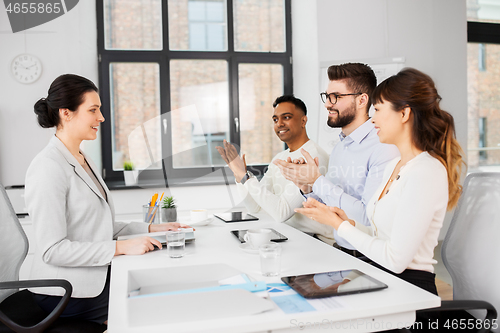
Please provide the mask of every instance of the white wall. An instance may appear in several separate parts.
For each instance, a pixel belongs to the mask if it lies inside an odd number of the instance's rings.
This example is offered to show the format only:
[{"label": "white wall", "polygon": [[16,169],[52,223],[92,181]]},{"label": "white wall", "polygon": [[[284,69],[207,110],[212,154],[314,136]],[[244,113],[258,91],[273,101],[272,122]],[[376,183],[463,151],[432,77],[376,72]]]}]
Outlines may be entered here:
[{"label": "white wall", "polygon": [[[12,33],[4,5],[0,5],[0,164],[0,181],[5,185],[13,185],[24,184],[25,173],[32,159],[46,144],[53,131],[40,128],[37,123],[33,108],[34,103],[41,97],[46,97],[50,83],[59,75],[65,73],[73,73],[85,76],[94,82],[98,80],[97,65],[97,57],[95,1],[80,1],[76,7],[62,16],[52,21],[24,32]],[[11,73],[10,68],[11,63],[15,56],[22,53],[28,53],[36,56],[41,60],[43,71],[39,80],[31,84],[24,84],[17,82]],[[95,153],[95,148],[100,146],[99,142],[93,142],[88,146]]]},{"label": "white wall", "polygon": [[319,68],[320,67],[318,51],[318,25],[316,0],[292,0],[292,39],[294,91],[295,96],[303,100],[307,107],[308,111],[308,122],[306,126],[307,131],[310,138],[317,141],[318,113],[320,106]]},{"label": "white wall", "polygon": [[[406,65],[422,70],[433,77],[443,98],[442,105],[455,116],[458,140],[466,148],[467,137],[466,42],[466,5],[464,0],[292,0],[293,65],[294,93],[306,102],[309,110],[308,132],[311,138],[317,139],[318,113],[323,111],[318,93],[326,88],[320,86],[319,63],[350,59],[350,61],[405,56]],[[97,82],[97,61],[95,0],[80,1],[74,9],[58,19],[23,33],[12,34],[4,8],[0,6],[0,117],[0,180],[4,185],[23,184],[26,170],[31,160],[45,146],[51,131],[39,128],[32,110],[36,100],[45,96],[49,85],[56,76],[63,73],[77,73]],[[39,57],[44,65],[44,72],[38,81],[30,85],[18,84],[9,71],[11,61],[18,53],[31,53]],[[218,201],[212,198],[228,196],[226,186],[208,186],[197,192],[188,187],[175,189],[185,209],[204,206],[210,202],[215,205],[226,204],[226,200]],[[137,202],[141,202],[152,190],[125,190],[113,192],[118,213],[127,213]],[[92,142],[85,150],[92,149],[94,161],[99,158],[99,142]]]},{"label": "white wall", "polygon": [[[346,60],[350,61],[398,57],[405,57],[406,66],[416,68],[430,75],[435,81],[442,99],[441,106],[454,116],[458,141],[466,151],[467,144],[467,79],[466,75],[467,49],[466,0],[326,0],[306,1],[293,1],[295,10],[293,29],[294,34],[300,29],[299,36],[310,36],[303,44],[309,46],[297,52],[301,44],[294,38],[294,89],[297,96],[311,103],[309,119],[314,117],[313,113],[326,111],[319,103],[318,93],[327,87],[320,87],[319,63],[329,62],[333,63]],[[448,228],[451,215],[449,213],[441,234],[441,240]],[[308,130],[311,138],[316,138],[315,127],[309,126]],[[314,69],[313,62],[316,66],[316,73],[308,72]],[[318,45],[316,52],[313,43]]]},{"label": "white wall", "polygon": [[[350,61],[398,57],[403,56],[406,60],[406,66],[414,67],[427,73],[435,80],[442,99],[442,106],[454,116],[457,127],[457,135],[462,146],[466,148],[467,136],[467,120],[466,51],[467,33],[465,0],[325,0],[307,1],[295,0],[293,4],[294,93],[308,103],[310,111],[309,120],[314,116],[315,110],[325,111],[319,101],[319,93],[327,87],[320,87],[319,64],[326,62]],[[309,133],[313,138],[315,133]]]}]

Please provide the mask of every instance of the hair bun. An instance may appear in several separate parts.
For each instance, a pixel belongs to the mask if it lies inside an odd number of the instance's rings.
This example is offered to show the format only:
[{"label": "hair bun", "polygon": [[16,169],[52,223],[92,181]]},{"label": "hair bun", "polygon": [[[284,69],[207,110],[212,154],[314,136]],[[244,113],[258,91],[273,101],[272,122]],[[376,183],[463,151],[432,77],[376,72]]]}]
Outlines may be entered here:
[{"label": "hair bun", "polygon": [[45,98],[41,98],[35,103],[34,107],[34,111],[37,116],[37,119],[40,126],[44,128],[50,128],[58,125],[58,120],[59,122],[58,115],[53,114],[56,112],[49,107],[48,102]]}]

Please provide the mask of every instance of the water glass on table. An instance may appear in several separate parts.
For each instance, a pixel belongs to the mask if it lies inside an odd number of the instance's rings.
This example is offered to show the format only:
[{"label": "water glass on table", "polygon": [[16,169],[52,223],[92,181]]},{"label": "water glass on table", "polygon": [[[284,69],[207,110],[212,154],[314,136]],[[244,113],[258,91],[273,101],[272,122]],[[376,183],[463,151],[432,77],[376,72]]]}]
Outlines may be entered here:
[{"label": "water glass on table", "polygon": [[180,258],[184,256],[185,248],[185,233],[182,231],[167,231],[166,236],[168,253],[171,258]]},{"label": "water glass on table", "polygon": [[278,244],[272,242],[267,244],[261,245],[259,248],[260,257],[262,274],[267,277],[279,276],[281,268],[281,246]]}]

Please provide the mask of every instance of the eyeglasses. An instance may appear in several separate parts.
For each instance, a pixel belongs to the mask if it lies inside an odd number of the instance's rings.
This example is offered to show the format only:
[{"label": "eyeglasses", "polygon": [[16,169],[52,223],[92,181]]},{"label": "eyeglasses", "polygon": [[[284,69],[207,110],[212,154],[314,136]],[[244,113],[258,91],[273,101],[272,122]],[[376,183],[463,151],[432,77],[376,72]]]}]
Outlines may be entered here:
[{"label": "eyeglasses", "polygon": [[329,100],[331,104],[335,105],[337,102],[339,97],[349,96],[354,95],[359,95],[363,93],[340,94],[338,94],[332,93],[328,94],[325,92],[323,92],[319,94],[323,103],[326,103],[327,99]]}]

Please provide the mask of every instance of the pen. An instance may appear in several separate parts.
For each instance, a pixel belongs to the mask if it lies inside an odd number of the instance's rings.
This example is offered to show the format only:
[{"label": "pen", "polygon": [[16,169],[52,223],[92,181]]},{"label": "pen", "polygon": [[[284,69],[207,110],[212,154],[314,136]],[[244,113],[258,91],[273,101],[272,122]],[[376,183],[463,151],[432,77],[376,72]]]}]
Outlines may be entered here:
[{"label": "pen", "polygon": [[156,204],[154,208],[151,216],[149,222],[150,225],[154,219],[155,215],[157,212],[158,208],[158,204]]},{"label": "pen", "polygon": [[151,220],[151,218],[153,211],[153,210],[156,204],[157,196],[158,198],[158,193],[155,193],[152,197],[152,198],[149,205],[150,205],[150,207],[148,211],[148,216],[147,214],[148,220],[152,221]]}]

